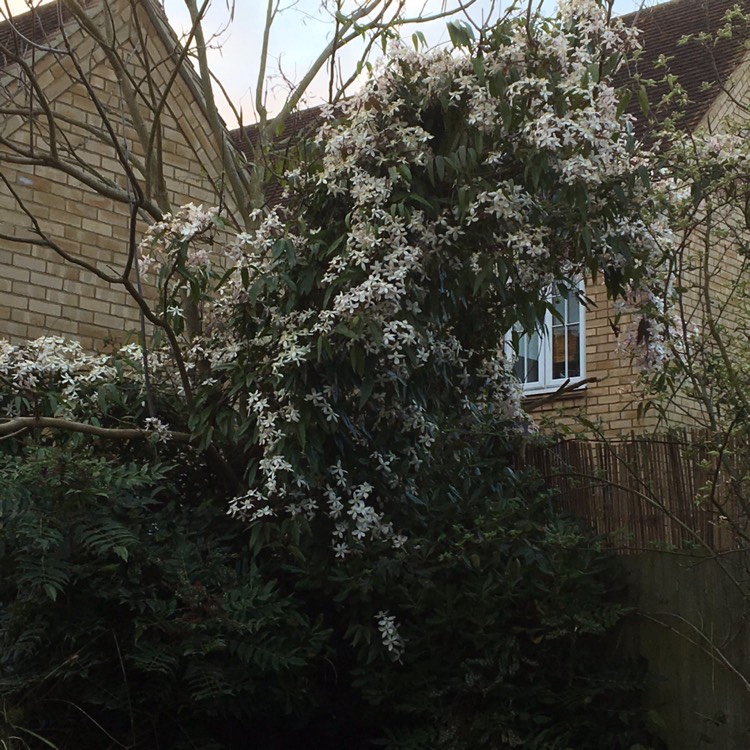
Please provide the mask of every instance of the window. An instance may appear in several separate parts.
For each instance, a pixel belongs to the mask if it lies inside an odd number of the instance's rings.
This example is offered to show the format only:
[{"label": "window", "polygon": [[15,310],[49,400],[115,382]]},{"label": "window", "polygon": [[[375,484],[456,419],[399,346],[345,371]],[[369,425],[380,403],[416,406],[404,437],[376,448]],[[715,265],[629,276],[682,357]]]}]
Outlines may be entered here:
[{"label": "window", "polygon": [[517,326],[509,339],[510,349],[517,343],[514,373],[524,385],[524,391],[529,393],[554,391],[567,381],[576,381],[585,378],[585,309],[574,291],[555,288],[552,299],[554,314],[550,311],[546,312],[542,327],[531,335],[525,334]]}]

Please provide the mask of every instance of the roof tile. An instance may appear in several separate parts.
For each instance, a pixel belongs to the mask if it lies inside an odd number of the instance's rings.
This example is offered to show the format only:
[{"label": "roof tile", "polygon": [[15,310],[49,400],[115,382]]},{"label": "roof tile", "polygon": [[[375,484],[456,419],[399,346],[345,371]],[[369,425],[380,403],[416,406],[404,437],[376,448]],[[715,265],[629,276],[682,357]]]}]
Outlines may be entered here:
[{"label": "roof tile", "polygon": [[[7,68],[13,62],[13,58],[26,55],[31,49],[40,46],[44,47],[73,17],[72,12],[59,0],[36,8],[0,21],[0,70]],[[100,0],[84,0],[83,5],[87,7],[95,4]],[[4,54],[5,48],[9,54]]]},{"label": "roof tile", "polygon": [[[736,4],[750,12],[750,0],[675,0],[644,9],[623,17],[624,22],[640,28],[643,51],[639,58],[620,72],[618,83],[626,86],[637,74],[643,80],[655,80],[657,84],[647,89],[650,105],[655,106],[670,89],[665,79],[667,72],[675,76],[688,97],[681,125],[688,131],[694,130],[708,111],[711,104],[740,61],[745,49],[742,29],[732,38],[719,40],[715,45],[700,41],[699,36],[704,33],[713,38],[722,26],[725,14]],[[677,105],[655,110],[658,120],[675,113]],[[631,113],[642,120],[642,115],[634,96],[630,109]],[[663,57],[667,62],[666,68],[659,62]]]}]

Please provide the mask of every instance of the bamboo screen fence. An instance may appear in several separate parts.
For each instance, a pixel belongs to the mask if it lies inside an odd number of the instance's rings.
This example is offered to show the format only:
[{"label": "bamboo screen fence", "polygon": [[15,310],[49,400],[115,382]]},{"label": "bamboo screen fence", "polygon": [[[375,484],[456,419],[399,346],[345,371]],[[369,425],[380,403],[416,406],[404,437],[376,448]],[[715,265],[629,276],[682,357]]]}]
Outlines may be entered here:
[{"label": "bamboo screen fence", "polygon": [[558,494],[560,507],[586,522],[621,554],[657,548],[701,548],[714,551],[726,551],[743,546],[750,540],[747,509],[742,501],[747,494],[741,477],[750,465],[750,446],[733,443],[716,446],[704,432],[688,432],[677,436],[661,437],[633,437],[623,440],[565,440],[553,445],[527,449],[520,463],[536,467]]}]

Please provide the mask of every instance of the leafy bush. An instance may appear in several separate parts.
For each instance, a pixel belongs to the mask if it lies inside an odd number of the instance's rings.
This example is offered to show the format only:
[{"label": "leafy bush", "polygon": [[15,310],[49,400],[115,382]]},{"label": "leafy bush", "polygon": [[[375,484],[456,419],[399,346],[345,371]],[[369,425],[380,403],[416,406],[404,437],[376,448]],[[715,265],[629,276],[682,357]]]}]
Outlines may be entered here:
[{"label": "leafy bush", "polygon": [[392,748],[630,748],[649,741],[641,717],[641,673],[612,651],[613,634],[626,611],[621,604],[624,581],[614,560],[571,518],[561,517],[537,476],[508,466],[508,441],[496,438],[443,461],[443,472],[436,471],[430,502],[401,522],[409,530],[409,541],[396,557],[392,551],[355,556],[344,564],[332,564],[323,547],[306,549],[301,564],[287,555],[279,558],[279,574],[320,613],[332,633],[336,667],[326,681],[329,697],[315,720],[320,735],[341,738],[342,726],[354,726],[344,743],[329,746],[371,747],[369,743]]},{"label": "leafy bush", "polygon": [[[616,598],[621,583],[610,559],[569,519],[560,518],[537,479],[507,466],[508,445],[492,443],[445,461],[428,505],[406,508],[400,522],[410,530],[409,542],[396,554],[387,544],[334,563],[325,537],[304,532],[304,522],[257,524],[251,532],[225,516],[201,467],[175,469],[180,453],[113,461],[78,438],[59,448],[31,443],[21,452],[6,453],[0,465],[2,507],[0,677],[8,734],[15,732],[37,747],[30,731],[62,748],[246,747],[250,736],[258,747],[528,748],[629,748],[641,739],[639,683],[610,657],[606,637],[624,613]],[[482,466],[469,458],[494,453]]]},{"label": "leafy bush", "polygon": [[181,488],[170,481],[171,466],[158,462],[110,462],[85,448],[31,446],[20,456],[4,457],[0,466],[3,538],[0,547],[1,645],[0,686],[7,715],[17,727],[33,730],[61,747],[94,747],[222,747],[236,725],[245,727],[250,716],[262,722],[269,705],[282,714],[314,701],[310,670],[327,640],[326,632],[254,565],[242,535],[202,486],[184,494],[188,477],[181,477]]},{"label": "leafy bush", "polygon": [[[466,29],[453,35],[468,53],[396,54],[310,147],[317,156],[288,176],[289,200],[226,243],[217,211],[188,206],[150,226],[139,248],[142,269],[155,268],[163,308],[150,318],[164,339],[96,358],[66,341],[45,339],[19,347],[0,341],[0,436],[9,435],[0,471],[4,539],[0,554],[0,680],[10,733],[32,732],[62,747],[351,748],[626,748],[642,740],[636,684],[607,662],[603,637],[623,615],[610,562],[571,521],[559,517],[537,479],[509,468],[529,426],[506,353],[505,332],[517,323],[531,331],[553,282],[577,290],[580,277],[601,277],[613,297],[628,294],[649,281],[659,229],[644,167],[608,79],[632,44],[632,35],[593,2],[565,4],[555,20],[507,19],[475,44]],[[184,299],[204,312],[202,334],[183,340]]]}]

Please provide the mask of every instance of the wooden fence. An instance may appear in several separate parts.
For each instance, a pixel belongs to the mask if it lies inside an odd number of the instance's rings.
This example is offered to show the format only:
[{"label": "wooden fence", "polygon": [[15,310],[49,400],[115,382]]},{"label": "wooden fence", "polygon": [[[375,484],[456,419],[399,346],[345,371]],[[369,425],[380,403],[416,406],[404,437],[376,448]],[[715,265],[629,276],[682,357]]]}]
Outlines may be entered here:
[{"label": "wooden fence", "polygon": [[543,447],[527,448],[521,463],[536,467],[559,494],[558,500],[562,508],[580,517],[622,553],[664,548],[699,548],[724,551],[748,545],[750,530],[744,499],[750,492],[741,478],[750,466],[750,448],[733,441],[729,444],[717,444],[701,431],[671,437],[634,437],[624,440],[567,440]]},{"label": "wooden fence", "polygon": [[[748,611],[750,584],[750,527],[747,503],[750,498],[750,443],[746,437],[727,440],[698,431],[665,437],[634,437],[619,441],[570,440],[526,450],[518,463],[537,467],[558,492],[557,502],[607,538],[617,552],[623,554],[663,549],[680,550],[680,554],[634,554],[623,560],[631,584],[628,595],[637,615],[628,619],[618,637],[617,648],[627,639],[648,662],[646,703],[650,714],[659,718],[660,731],[670,750],[695,750],[709,746],[743,750],[750,747],[750,626]],[[734,550],[745,550],[738,554],[723,554]]]}]

